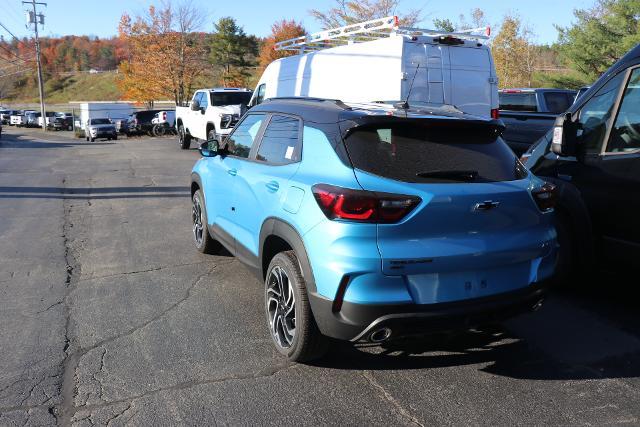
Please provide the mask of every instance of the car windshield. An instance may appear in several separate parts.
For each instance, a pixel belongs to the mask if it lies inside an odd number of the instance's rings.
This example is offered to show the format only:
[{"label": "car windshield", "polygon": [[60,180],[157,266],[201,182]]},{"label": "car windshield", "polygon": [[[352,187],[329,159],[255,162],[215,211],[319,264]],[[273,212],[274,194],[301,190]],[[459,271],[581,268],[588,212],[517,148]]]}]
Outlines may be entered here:
[{"label": "car windshield", "polygon": [[515,156],[501,138],[497,136],[495,127],[487,124],[466,124],[456,120],[455,123],[440,123],[415,125],[404,122],[391,125],[369,126],[358,128],[344,140],[348,154],[355,168],[380,176],[409,183],[427,183],[482,182],[510,181],[521,179],[525,176],[518,166]]},{"label": "car windshield", "polygon": [[96,125],[111,124],[111,121],[108,119],[92,119],[91,122],[92,125]]},{"label": "car windshield", "polygon": [[211,105],[214,106],[239,105],[246,105],[249,103],[252,93],[250,92],[211,92]]}]

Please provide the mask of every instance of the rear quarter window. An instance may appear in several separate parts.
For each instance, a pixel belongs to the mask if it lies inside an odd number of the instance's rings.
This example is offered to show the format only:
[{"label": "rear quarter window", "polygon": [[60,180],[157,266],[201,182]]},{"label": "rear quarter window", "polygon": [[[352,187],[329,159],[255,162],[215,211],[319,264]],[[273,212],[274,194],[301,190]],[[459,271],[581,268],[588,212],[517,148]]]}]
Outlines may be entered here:
[{"label": "rear quarter window", "polygon": [[396,125],[374,126],[357,129],[345,139],[345,146],[354,168],[379,176],[409,183],[442,183],[511,181],[523,178],[527,175],[508,146],[488,127],[461,129],[459,124],[454,123],[447,126],[438,126],[436,130],[427,126]]}]

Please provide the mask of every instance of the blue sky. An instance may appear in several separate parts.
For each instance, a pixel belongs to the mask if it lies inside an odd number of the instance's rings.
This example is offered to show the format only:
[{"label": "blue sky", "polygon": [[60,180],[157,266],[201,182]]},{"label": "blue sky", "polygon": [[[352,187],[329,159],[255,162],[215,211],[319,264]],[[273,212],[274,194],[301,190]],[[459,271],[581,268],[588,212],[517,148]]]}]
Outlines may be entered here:
[{"label": "blue sky", "polygon": [[[593,6],[594,0],[545,0],[525,1],[503,0],[402,0],[402,8],[423,8],[424,20],[420,26],[430,28],[433,18],[449,18],[455,21],[461,13],[468,14],[475,6],[484,9],[491,25],[495,28],[506,13],[513,12],[518,13],[532,29],[541,43],[551,43],[558,39],[554,24],[565,26],[573,21],[573,9]],[[89,0],[77,1],[49,0],[46,10],[46,24],[43,35],[51,35],[84,34],[102,36],[108,36],[116,34],[118,20],[124,11],[134,14],[142,11],[152,3],[158,4],[161,0]],[[299,0],[239,0],[228,2],[219,1],[193,0],[207,18],[203,30],[211,31],[213,21],[222,16],[233,16],[244,27],[246,32],[262,36],[268,35],[272,22],[284,18],[294,18],[303,23],[309,31],[320,30],[319,26],[308,14],[309,8],[328,9],[335,1],[329,0],[303,1]],[[19,37],[29,34],[24,25],[24,10],[20,0],[0,0],[0,21]],[[0,28],[0,35],[9,36]]]}]

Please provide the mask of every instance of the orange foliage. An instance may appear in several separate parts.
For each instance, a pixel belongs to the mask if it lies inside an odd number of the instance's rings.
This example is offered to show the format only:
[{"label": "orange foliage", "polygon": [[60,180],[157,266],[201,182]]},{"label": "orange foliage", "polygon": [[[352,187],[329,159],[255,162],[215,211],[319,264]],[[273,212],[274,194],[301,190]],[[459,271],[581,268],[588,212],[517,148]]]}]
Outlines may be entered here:
[{"label": "orange foliage", "polygon": [[306,35],[307,32],[303,26],[294,20],[288,20],[284,19],[273,24],[271,28],[272,31],[270,36],[266,38],[260,50],[259,59],[259,64],[262,69],[266,68],[273,61],[281,58],[291,56],[296,54],[296,52],[290,51],[277,51],[274,49],[276,43],[286,40]]},{"label": "orange foliage", "polygon": [[204,73],[205,63],[204,35],[192,31],[196,18],[195,11],[180,8],[174,11],[168,4],[159,10],[151,6],[145,16],[138,16],[134,21],[126,14],[122,16],[119,26],[120,37],[125,40],[129,48],[130,59],[122,62],[120,68],[121,75],[118,84],[125,99],[152,104],[154,100],[173,98],[178,105],[183,102],[190,96],[195,80]]}]

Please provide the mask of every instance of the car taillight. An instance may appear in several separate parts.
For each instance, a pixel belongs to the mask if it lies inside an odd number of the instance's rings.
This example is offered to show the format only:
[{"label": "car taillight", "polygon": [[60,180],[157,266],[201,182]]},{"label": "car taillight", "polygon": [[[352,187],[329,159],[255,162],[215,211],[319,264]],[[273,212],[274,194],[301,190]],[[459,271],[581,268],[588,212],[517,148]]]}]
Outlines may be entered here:
[{"label": "car taillight", "polygon": [[421,201],[420,197],[392,194],[371,192],[369,191],[349,189],[323,184],[317,184],[312,187],[313,194],[320,208],[328,219],[370,223],[390,224],[399,222],[409,214]]},{"label": "car taillight", "polygon": [[163,121],[166,121],[167,115],[167,113],[165,112],[163,112]]},{"label": "car taillight", "polygon": [[551,210],[555,207],[557,199],[557,190],[556,186],[550,183],[546,183],[541,187],[532,191],[532,194],[535,201],[539,208],[543,212],[547,212]]},{"label": "car taillight", "polygon": [[500,118],[499,109],[491,109],[491,118],[495,120],[498,120]]}]

